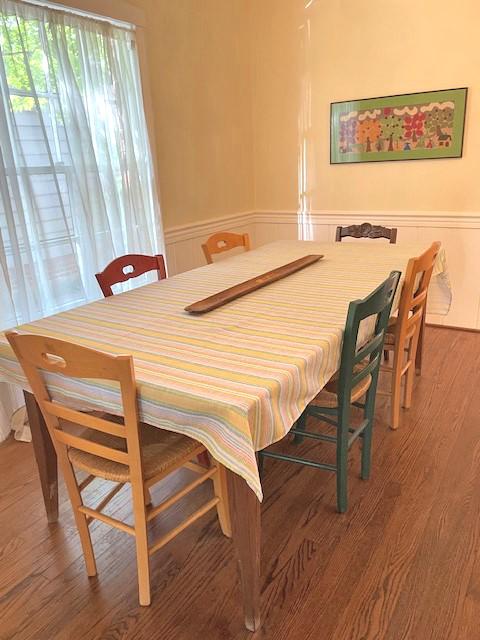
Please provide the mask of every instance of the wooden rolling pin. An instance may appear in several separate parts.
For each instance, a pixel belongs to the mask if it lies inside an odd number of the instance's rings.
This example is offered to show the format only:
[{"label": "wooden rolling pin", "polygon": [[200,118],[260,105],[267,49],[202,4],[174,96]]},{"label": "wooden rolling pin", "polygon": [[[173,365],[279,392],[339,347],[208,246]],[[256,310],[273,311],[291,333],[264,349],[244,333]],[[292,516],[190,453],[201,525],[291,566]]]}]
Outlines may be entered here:
[{"label": "wooden rolling pin", "polygon": [[194,314],[202,314],[211,311],[245,295],[288,276],[322,259],[324,255],[308,255],[277,268],[217,293],[204,299],[185,307],[185,311]]}]

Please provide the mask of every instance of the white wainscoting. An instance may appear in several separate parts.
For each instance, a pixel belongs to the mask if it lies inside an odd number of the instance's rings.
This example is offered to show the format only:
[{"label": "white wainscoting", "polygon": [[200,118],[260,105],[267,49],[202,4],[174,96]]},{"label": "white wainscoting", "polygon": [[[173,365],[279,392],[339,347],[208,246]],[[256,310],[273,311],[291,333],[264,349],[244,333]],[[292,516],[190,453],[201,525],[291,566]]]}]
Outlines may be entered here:
[{"label": "white wainscoting", "polygon": [[237,214],[176,227],[165,230],[166,259],[169,275],[173,275],[205,265],[205,258],[201,246],[212,234],[221,231],[230,231],[236,233],[249,233],[253,246],[255,246],[255,221],[253,212],[246,212]]},{"label": "white wainscoting", "polygon": [[205,262],[201,245],[211,234],[221,230],[250,234],[253,247],[281,239],[301,239],[334,242],[336,225],[359,224],[365,221],[386,226],[398,228],[398,243],[424,241],[427,247],[433,240],[440,240],[445,248],[453,292],[452,308],[447,316],[429,316],[427,321],[439,324],[480,329],[480,213],[430,212],[376,212],[318,211],[300,214],[292,211],[257,211],[246,212],[168,229],[165,233],[168,269],[171,275],[202,266]]}]

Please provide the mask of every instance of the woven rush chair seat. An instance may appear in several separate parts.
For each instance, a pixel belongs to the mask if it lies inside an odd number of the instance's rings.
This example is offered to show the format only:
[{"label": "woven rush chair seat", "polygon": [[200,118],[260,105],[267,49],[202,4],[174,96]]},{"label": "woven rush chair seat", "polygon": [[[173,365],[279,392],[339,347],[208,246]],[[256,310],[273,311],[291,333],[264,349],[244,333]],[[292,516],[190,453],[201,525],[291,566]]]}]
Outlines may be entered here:
[{"label": "woven rush chair seat", "polygon": [[[170,468],[175,469],[184,457],[198,448],[198,443],[190,438],[180,434],[163,430],[141,422],[140,427],[140,433],[144,478],[148,480],[161,473],[167,473]],[[116,482],[130,482],[130,470],[127,465],[111,460],[71,447],[68,452],[69,459],[73,465],[91,474],[104,479]],[[101,445],[110,447],[120,451],[126,451],[126,440],[91,429],[87,429],[82,432],[82,437]]]},{"label": "woven rush chair seat", "polygon": [[[384,343],[385,349],[392,350],[395,346],[395,333],[394,333],[396,326],[397,316],[390,318],[389,323],[385,337],[385,345]],[[405,336],[405,339],[408,339],[414,336],[415,331],[415,327],[412,327]]]},{"label": "woven rush chair seat", "polygon": [[[332,379],[320,393],[311,401],[310,405],[323,407],[334,408],[338,406],[337,387],[338,383],[338,379],[334,380]],[[369,389],[372,381],[371,375],[368,375],[359,382],[351,391],[351,403],[358,401]],[[360,371],[365,367],[358,365],[355,366],[359,368],[355,373]]]}]

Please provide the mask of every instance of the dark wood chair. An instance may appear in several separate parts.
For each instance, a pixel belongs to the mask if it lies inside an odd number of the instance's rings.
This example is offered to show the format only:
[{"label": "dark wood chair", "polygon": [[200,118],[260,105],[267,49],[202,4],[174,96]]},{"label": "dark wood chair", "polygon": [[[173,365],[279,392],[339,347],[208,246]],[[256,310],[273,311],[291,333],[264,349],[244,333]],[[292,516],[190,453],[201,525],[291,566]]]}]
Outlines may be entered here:
[{"label": "dark wood chair", "polygon": [[373,239],[384,238],[388,239],[391,244],[396,244],[397,234],[397,228],[390,228],[374,225],[366,222],[359,225],[352,225],[343,227],[337,225],[335,241],[340,243],[344,237],[363,238],[368,238]]},{"label": "dark wood chair", "polygon": [[104,296],[108,297],[113,295],[112,286],[119,283],[122,283],[151,271],[156,270],[158,275],[158,280],[166,279],[166,272],[165,263],[163,255],[156,255],[152,256],[137,254],[128,254],[117,258],[110,262],[102,272],[96,274],[96,278]]}]

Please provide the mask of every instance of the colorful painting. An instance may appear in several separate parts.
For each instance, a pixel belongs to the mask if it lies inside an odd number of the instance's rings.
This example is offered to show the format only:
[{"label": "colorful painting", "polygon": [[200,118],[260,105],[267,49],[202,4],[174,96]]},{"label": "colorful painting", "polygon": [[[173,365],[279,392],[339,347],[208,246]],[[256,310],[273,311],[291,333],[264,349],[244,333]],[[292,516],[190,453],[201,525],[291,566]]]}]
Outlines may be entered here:
[{"label": "colorful painting", "polygon": [[331,164],[379,161],[447,158],[462,157],[462,152],[467,88],[454,89],[331,103]]}]

